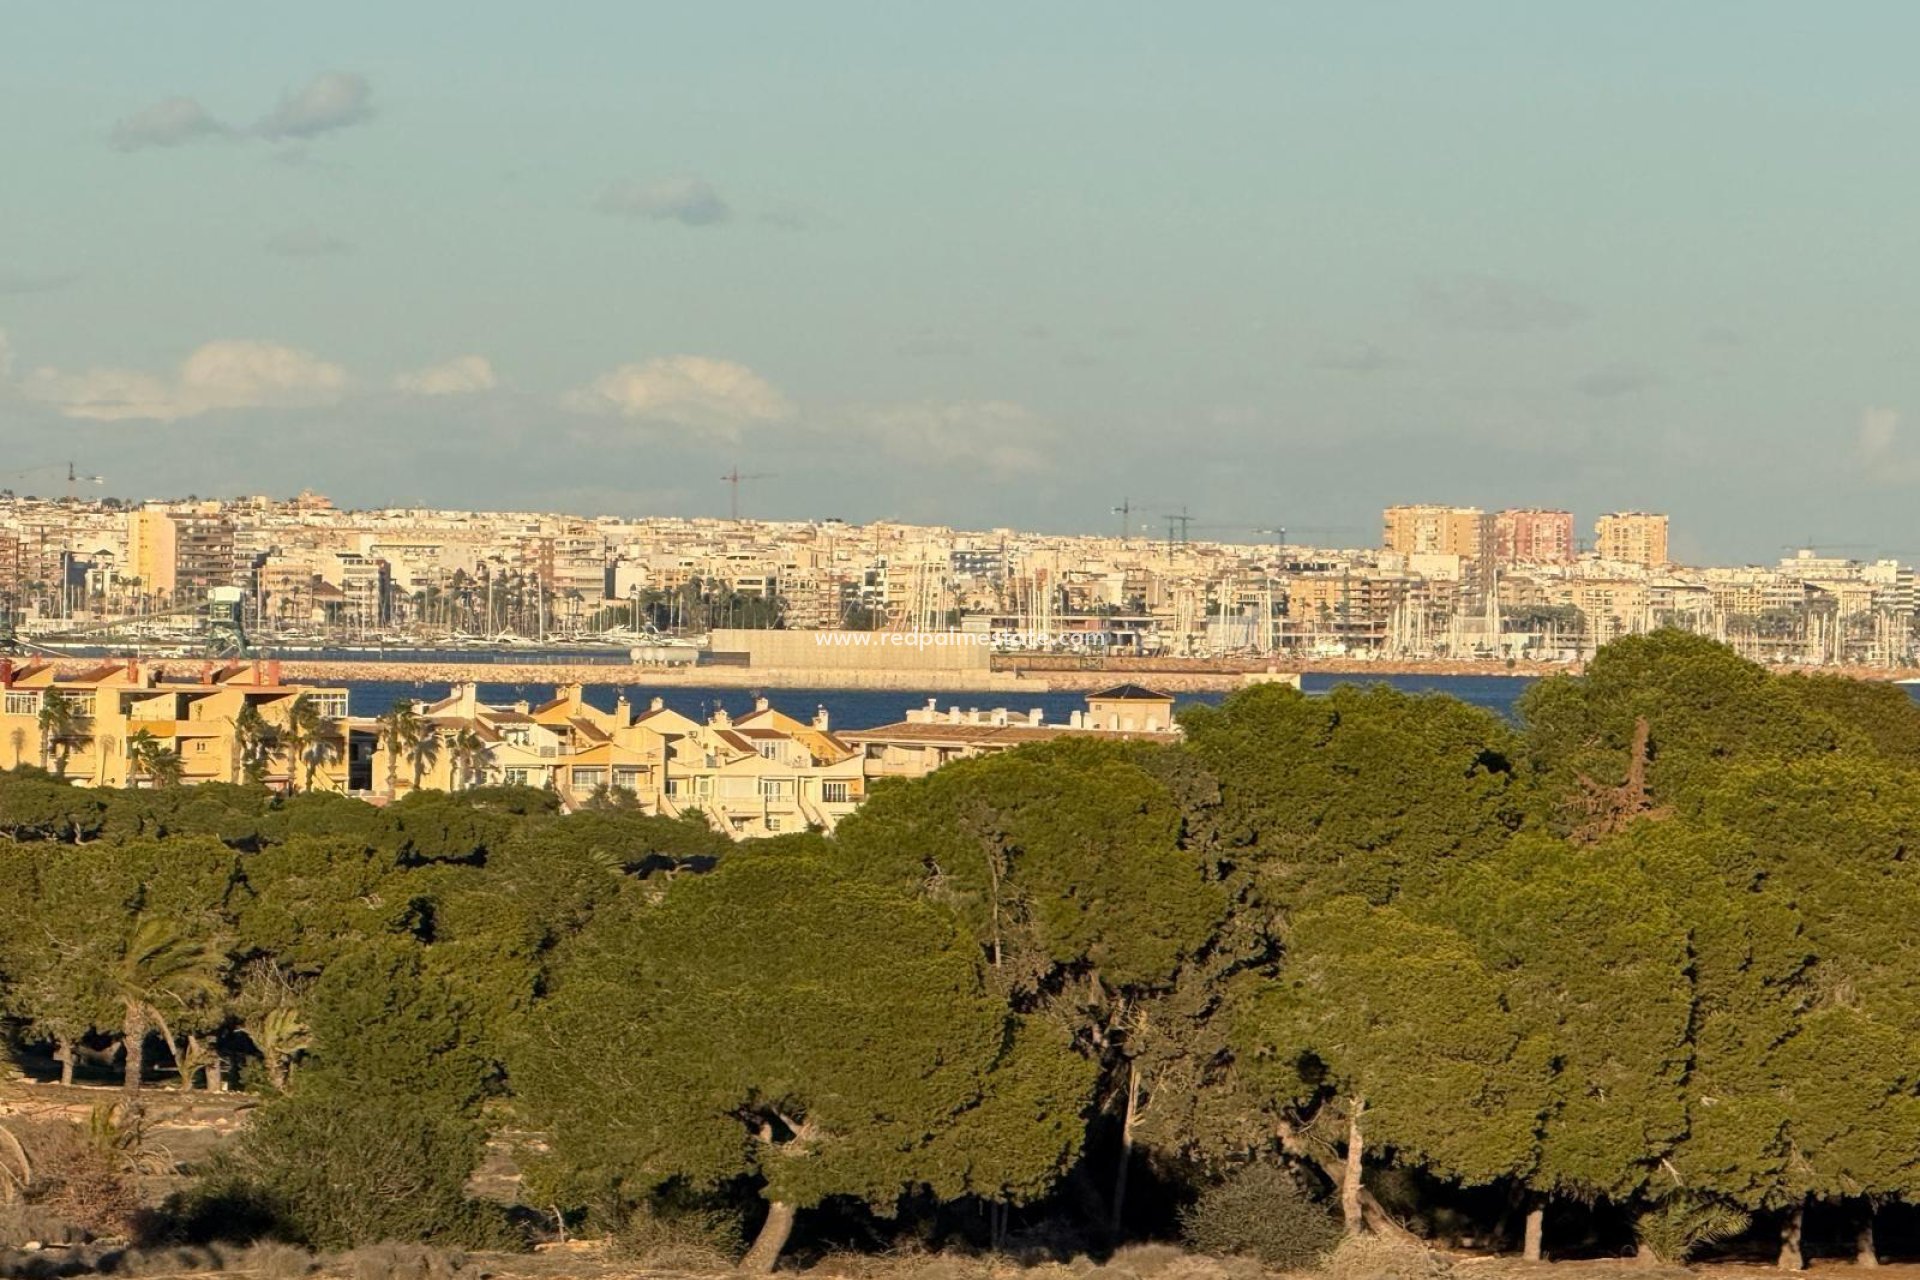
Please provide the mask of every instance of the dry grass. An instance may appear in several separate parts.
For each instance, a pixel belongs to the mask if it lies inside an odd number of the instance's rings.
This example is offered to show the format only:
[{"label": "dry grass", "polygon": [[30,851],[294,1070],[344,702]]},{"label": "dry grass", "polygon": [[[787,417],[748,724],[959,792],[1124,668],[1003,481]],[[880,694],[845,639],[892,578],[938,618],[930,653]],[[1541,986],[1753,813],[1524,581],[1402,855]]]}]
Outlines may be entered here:
[{"label": "dry grass", "polygon": [[233,1270],[242,1271],[261,1280],[302,1280],[317,1270],[320,1264],[313,1254],[304,1248],[275,1241],[260,1241],[246,1248],[230,1265]]},{"label": "dry grass", "polygon": [[339,1271],[351,1280],[475,1280],[482,1273],[471,1266],[465,1254],[414,1244],[389,1243],[362,1247],[345,1254],[327,1268],[329,1272]]},{"label": "dry grass", "polygon": [[1445,1280],[1454,1265],[1447,1256],[1421,1245],[1374,1235],[1346,1236],[1329,1254],[1318,1272],[1329,1280]]}]

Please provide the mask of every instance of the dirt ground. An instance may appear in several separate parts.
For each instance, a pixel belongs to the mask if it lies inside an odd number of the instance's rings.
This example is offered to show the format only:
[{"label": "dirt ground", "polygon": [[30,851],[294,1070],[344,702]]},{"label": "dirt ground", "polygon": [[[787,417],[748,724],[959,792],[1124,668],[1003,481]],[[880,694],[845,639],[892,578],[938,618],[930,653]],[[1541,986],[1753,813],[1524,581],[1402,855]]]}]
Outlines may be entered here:
[{"label": "dirt ground", "polygon": [[[531,1253],[452,1255],[387,1246],[337,1258],[299,1260],[288,1250],[163,1251],[112,1263],[114,1274],[146,1276],[257,1277],[261,1280],[300,1280],[300,1276],[371,1280],[618,1280],[628,1277],[698,1280],[732,1274],[720,1269],[683,1270],[649,1265],[611,1250],[600,1240],[543,1245]],[[823,1280],[1265,1280],[1275,1275],[1246,1260],[1189,1256],[1173,1246],[1152,1244],[1125,1247],[1111,1257],[1023,1266],[1013,1260],[952,1254],[834,1255],[810,1264],[804,1273]],[[1649,1266],[1630,1259],[1587,1259],[1529,1264],[1514,1256],[1436,1253],[1357,1264],[1336,1259],[1323,1270],[1289,1275],[1284,1280],[1682,1280],[1773,1280],[1784,1273],[1763,1262],[1716,1262],[1687,1267]],[[188,1182],[193,1168],[241,1129],[258,1100],[248,1095],[150,1087],[143,1091],[149,1148],[161,1157],[142,1185],[143,1200],[155,1204]],[[0,1079],[0,1119],[66,1119],[85,1125],[94,1107],[119,1103],[122,1091],[108,1084],[61,1085],[15,1077]],[[508,1133],[499,1136],[474,1181],[474,1193],[505,1203],[514,1200],[520,1183],[513,1159],[526,1136]],[[0,1279],[79,1274],[80,1255],[52,1249],[0,1251]],[[1920,1261],[1887,1263],[1869,1271],[1878,1280],[1920,1280]],[[1808,1274],[1869,1273],[1846,1258],[1811,1258]]]}]

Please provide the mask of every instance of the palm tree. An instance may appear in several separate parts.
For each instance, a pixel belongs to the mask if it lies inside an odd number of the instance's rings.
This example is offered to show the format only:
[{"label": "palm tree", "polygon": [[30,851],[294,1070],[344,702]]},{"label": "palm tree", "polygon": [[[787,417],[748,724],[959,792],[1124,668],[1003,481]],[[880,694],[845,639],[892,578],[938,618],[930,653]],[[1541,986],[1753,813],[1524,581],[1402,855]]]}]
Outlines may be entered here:
[{"label": "palm tree", "polygon": [[184,763],[177,749],[170,749],[156,746],[146,764],[146,772],[156,786],[163,788],[177,786],[183,781]]},{"label": "palm tree", "polygon": [[312,791],[316,769],[322,764],[342,758],[345,750],[345,744],[337,726],[316,714],[315,724],[310,741],[305,753],[304,772],[306,790]]},{"label": "palm tree", "polygon": [[273,731],[260,714],[258,706],[250,702],[244,705],[234,719],[234,754],[241,778],[249,784],[257,785],[264,782],[268,766],[268,745]]},{"label": "palm tree", "polygon": [[423,724],[418,736],[407,750],[412,769],[412,787],[415,792],[421,788],[424,773],[435,765],[439,757],[441,742],[438,732],[429,724]]},{"label": "palm tree", "polygon": [[450,738],[449,747],[456,789],[463,789],[474,784],[476,778],[484,782],[489,746],[471,726],[462,728]]},{"label": "palm tree", "polygon": [[283,1004],[262,1011],[256,1018],[242,1024],[239,1029],[253,1042],[263,1059],[269,1080],[275,1089],[283,1092],[287,1089],[291,1067],[294,1061],[312,1047],[312,1036],[295,1005]]},{"label": "palm tree", "polygon": [[[389,711],[377,718],[379,739],[387,757],[386,773],[387,791],[390,796],[397,791],[398,770],[401,759],[416,750],[423,731],[423,725],[410,699],[403,697],[395,700]],[[415,787],[418,788],[418,771],[416,767]]]},{"label": "palm tree", "polygon": [[124,1089],[131,1095],[138,1094],[144,1073],[146,1037],[158,1030],[177,1066],[182,1058],[166,1016],[167,1007],[180,1008],[196,998],[211,998],[224,992],[220,974],[226,960],[218,948],[187,933],[182,923],[166,917],[144,916],[137,921],[109,975],[110,989],[123,1011]]},{"label": "palm tree", "polygon": [[75,702],[59,689],[49,687],[44,696],[38,719],[41,736],[42,766],[46,765],[50,754],[54,757],[56,776],[64,777],[74,738],[84,730],[85,719]]},{"label": "palm tree", "polygon": [[299,1010],[307,984],[273,962],[262,958],[248,962],[240,971],[235,987],[234,1009],[237,1029],[250,1039],[262,1057],[270,1081],[277,1090],[286,1091],[290,1069],[296,1059],[312,1047],[312,1036]]},{"label": "palm tree", "polygon": [[127,737],[126,745],[129,764],[129,783],[135,786],[142,777],[151,778],[155,757],[161,749],[157,738],[147,728],[142,728]]},{"label": "palm tree", "polygon": [[318,762],[315,755],[327,726],[316,705],[305,692],[295,696],[289,708],[281,736],[288,762],[290,790],[298,789],[296,770],[304,763],[306,784],[310,789],[315,766]]}]

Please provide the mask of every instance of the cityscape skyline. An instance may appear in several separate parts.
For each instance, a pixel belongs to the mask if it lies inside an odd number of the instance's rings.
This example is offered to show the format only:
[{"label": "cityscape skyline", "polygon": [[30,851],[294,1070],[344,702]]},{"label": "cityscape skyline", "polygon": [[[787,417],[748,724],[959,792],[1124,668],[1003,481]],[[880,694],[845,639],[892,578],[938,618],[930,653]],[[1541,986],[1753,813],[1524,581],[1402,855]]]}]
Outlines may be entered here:
[{"label": "cityscape skyline", "polygon": [[[1019,18],[849,5],[755,11],[752,42],[714,11],[582,3],[569,23],[538,23],[507,7],[337,5],[299,16],[212,2],[183,13],[61,5],[15,14],[0,59],[0,223],[0,447],[29,464],[71,455],[120,486],[134,474],[154,493],[330,492],[344,502],[695,516],[726,511],[721,472],[768,474],[742,501],[747,514],[1091,531],[1123,494],[1219,522],[1367,530],[1365,513],[1404,499],[1674,512],[1679,559],[1764,562],[1789,541],[1862,545],[1920,560],[1907,495],[1920,464],[1905,418],[1920,402],[1909,346],[1920,308],[1905,226],[1876,215],[1915,194],[1895,156],[1920,118],[1920,95],[1900,61],[1920,14],[1878,2],[1815,25],[1788,6],[1707,4],[1649,14],[1625,32],[1603,14],[1485,2],[1435,9],[1219,4],[1202,20],[1154,6],[1065,4]],[[1715,57],[1735,31],[1744,57]]]}]

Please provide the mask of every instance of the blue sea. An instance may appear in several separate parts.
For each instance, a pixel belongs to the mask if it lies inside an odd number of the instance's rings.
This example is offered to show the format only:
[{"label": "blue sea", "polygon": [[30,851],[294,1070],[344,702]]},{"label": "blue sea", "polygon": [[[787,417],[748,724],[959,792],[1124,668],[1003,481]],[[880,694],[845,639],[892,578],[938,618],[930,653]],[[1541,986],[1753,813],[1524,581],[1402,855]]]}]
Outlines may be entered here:
[{"label": "blue sea", "polygon": [[[924,706],[931,697],[941,709],[1006,707],[1020,714],[1038,707],[1046,723],[1065,724],[1073,711],[1085,709],[1085,694],[1071,690],[1040,693],[803,689],[769,689],[763,692],[774,707],[798,719],[809,719],[824,706],[835,729],[867,728],[899,721],[909,709]],[[1532,677],[1407,675],[1307,675],[1302,684],[1307,693],[1325,692],[1340,683],[1385,684],[1414,693],[1443,693],[1511,717],[1516,699],[1535,681]],[[701,721],[720,708],[737,717],[753,709],[757,694],[750,689],[689,686],[589,685],[584,689],[587,702],[609,710],[623,692],[642,711],[657,695],[669,708]],[[401,697],[433,699],[445,696],[451,687],[445,682],[349,681],[352,711],[359,715],[380,714]],[[554,697],[552,683],[480,683],[480,701],[502,705],[524,700],[535,705]],[[1177,705],[1221,702],[1224,692],[1176,694]]]}]

